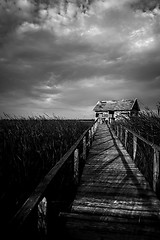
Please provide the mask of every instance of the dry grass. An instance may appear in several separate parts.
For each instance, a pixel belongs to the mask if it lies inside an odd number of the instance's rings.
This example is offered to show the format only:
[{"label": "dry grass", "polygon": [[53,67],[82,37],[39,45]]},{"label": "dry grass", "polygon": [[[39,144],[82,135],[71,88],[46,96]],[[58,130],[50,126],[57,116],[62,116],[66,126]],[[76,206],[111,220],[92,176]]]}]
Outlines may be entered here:
[{"label": "dry grass", "polygon": [[160,116],[151,111],[147,111],[147,110],[139,113],[138,117],[130,116],[132,117],[125,117],[121,118],[120,123],[124,125],[135,132],[142,136],[147,140],[158,145],[160,145]]}]

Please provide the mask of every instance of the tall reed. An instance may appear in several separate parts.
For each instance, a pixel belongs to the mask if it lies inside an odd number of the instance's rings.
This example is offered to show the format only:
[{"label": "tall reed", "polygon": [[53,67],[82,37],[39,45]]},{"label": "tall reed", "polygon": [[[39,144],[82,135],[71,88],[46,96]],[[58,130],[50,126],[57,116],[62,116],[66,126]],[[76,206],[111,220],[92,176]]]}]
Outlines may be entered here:
[{"label": "tall reed", "polygon": [[22,204],[23,202],[44,176],[67,151],[84,131],[88,128],[91,123],[90,121],[68,120],[58,118],[50,119],[44,116],[40,116],[36,117],[20,118],[15,117],[13,118],[9,117],[0,120],[0,178],[1,194],[0,196],[2,205],[8,202],[8,205],[13,205],[12,209]]},{"label": "tall reed", "polygon": [[138,116],[122,117],[118,120],[119,122],[135,132],[139,134],[145,138],[145,139],[154,143],[158,145],[160,145],[160,116],[159,116],[155,113],[153,111],[145,110],[146,111],[141,111]]}]

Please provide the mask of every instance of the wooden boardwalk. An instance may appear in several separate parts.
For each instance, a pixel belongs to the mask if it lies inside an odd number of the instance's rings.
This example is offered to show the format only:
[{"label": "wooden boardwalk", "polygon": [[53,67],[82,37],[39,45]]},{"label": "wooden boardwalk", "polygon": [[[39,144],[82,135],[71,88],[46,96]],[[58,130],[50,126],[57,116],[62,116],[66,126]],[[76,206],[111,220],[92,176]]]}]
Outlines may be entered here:
[{"label": "wooden boardwalk", "polygon": [[66,219],[66,231],[69,239],[90,240],[106,240],[110,239],[121,240],[121,239],[126,240],[159,239],[160,235],[160,202],[156,197],[155,193],[151,189],[143,176],[137,168],[125,149],[115,135],[110,130],[106,124],[103,124],[98,126],[94,141],[85,165],[78,190],[70,212],[65,215]]}]

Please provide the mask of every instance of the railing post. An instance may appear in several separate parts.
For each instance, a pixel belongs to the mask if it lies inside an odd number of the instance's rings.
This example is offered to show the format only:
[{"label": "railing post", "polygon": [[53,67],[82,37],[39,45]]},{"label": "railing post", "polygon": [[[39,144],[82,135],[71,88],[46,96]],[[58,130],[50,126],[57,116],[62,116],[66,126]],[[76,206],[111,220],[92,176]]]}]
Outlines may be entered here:
[{"label": "railing post", "polygon": [[119,136],[119,125],[117,125],[117,134],[116,134],[118,138]]},{"label": "railing post", "polygon": [[94,126],[95,126],[95,132],[97,130],[98,124],[98,120],[97,120]]},{"label": "railing post", "polygon": [[118,135],[118,127],[116,123],[115,128],[115,133],[117,137]]},{"label": "railing post", "polygon": [[88,148],[90,148],[91,144],[91,130],[89,130],[88,135]]},{"label": "railing post", "polygon": [[159,152],[158,150],[154,148],[154,152],[153,167],[153,189],[156,193],[157,187],[157,186],[159,178]]},{"label": "railing post", "polygon": [[91,132],[91,141],[93,141],[94,131],[94,129],[92,125]]},{"label": "railing post", "polygon": [[126,149],[127,147],[127,141],[128,135],[128,131],[129,130],[125,129],[125,136],[124,145]]},{"label": "railing post", "polygon": [[93,128],[94,134],[96,130],[96,123],[94,123]]},{"label": "railing post", "polygon": [[121,125],[119,125],[118,128],[118,137],[121,141]]},{"label": "railing post", "polygon": [[86,155],[87,151],[86,146],[86,136],[84,136],[83,141],[83,160],[86,161]]},{"label": "railing post", "polygon": [[133,136],[133,161],[135,161],[137,149],[137,138],[134,134]]},{"label": "railing post", "polygon": [[74,178],[75,184],[78,184],[79,180],[79,150],[77,149],[75,149],[74,154]]},{"label": "railing post", "polygon": [[91,143],[90,146],[91,146],[93,138],[92,129],[91,127],[90,132],[90,139]]},{"label": "railing post", "polygon": [[118,129],[118,138],[120,139],[121,128],[119,124]]},{"label": "railing post", "polygon": [[120,139],[122,143],[123,130],[123,127],[124,126],[120,125]]},{"label": "railing post", "polygon": [[41,236],[42,234],[44,238],[47,236],[49,227],[50,227],[49,224],[49,213],[48,209],[50,204],[49,201],[50,200],[46,197],[44,197],[38,205],[38,217],[37,221],[38,231],[41,232]]},{"label": "railing post", "polygon": [[92,127],[93,129],[93,134],[95,131],[95,122]]}]

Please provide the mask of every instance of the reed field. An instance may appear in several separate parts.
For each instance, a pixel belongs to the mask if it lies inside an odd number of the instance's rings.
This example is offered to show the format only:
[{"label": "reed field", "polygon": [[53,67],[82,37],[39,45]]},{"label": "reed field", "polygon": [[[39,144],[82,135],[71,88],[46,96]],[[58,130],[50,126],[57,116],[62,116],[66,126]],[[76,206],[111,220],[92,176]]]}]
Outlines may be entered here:
[{"label": "reed field", "polygon": [[[126,127],[144,138],[148,141],[159,146],[160,146],[160,116],[151,111],[144,111],[140,112],[138,116],[122,117],[119,118],[116,122],[116,124],[120,124]],[[143,174],[152,187],[153,177],[153,159],[154,153],[153,148],[141,140],[139,138],[137,141],[137,152],[135,162],[137,166]],[[128,141],[127,150],[131,156],[132,158],[133,152],[133,138],[132,134],[128,134]],[[159,194],[160,196],[160,191]]]},{"label": "reed field", "polygon": [[0,195],[1,209],[6,205],[10,213],[15,210],[18,209],[45,175],[69,149],[86,129],[92,124],[92,120],[85,121],[79,120],[67,120],[58,118],[50,119],[43,116],[37,116],[39,117],[15,118],[0,119],[0,184],[1,190]]},{"label": "reed field", "polygon": [[120,123],[132,130],[138,134],[142,136],[147,140],[158,145],[160,145],[160,116],[159,116],[152,111],[146,111],[148,110],[140,112],[138,116],[123,117],[121,120],[118,121],[122,122]]}]

